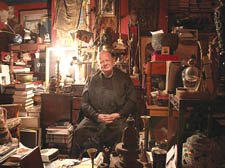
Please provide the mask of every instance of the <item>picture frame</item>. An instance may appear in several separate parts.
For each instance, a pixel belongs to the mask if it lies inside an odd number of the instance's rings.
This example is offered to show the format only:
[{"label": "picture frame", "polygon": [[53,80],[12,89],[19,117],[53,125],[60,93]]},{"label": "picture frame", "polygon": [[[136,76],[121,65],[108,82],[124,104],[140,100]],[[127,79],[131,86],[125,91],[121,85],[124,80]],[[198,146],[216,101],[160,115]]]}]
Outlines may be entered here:
[{"label": "picture frame", "polygon": [[170,55],[170,47],[168,46],[162,46],[161,53],[161,55]]},{"label": "picture frame", "polygon": [[[46,20],[46,17],[50,18],[48,14],[48,10],[44,8],[45,9],[38,9],[24,10],[20,10],[19,13],[19,20],[21,25],[25,27],[23,28],[30,30],[31,32],[39,34],[39,29],[38,25],[39,23],[42,24],[43,20]],[[45,28],[47,32],[51,33],[51,29],[49,26]]]},{"label": "picture frame", "polygon": [[115,0],[101,0],[100,3],[100,10],[101,10],[100,12],[102,16],[115,16]]}]

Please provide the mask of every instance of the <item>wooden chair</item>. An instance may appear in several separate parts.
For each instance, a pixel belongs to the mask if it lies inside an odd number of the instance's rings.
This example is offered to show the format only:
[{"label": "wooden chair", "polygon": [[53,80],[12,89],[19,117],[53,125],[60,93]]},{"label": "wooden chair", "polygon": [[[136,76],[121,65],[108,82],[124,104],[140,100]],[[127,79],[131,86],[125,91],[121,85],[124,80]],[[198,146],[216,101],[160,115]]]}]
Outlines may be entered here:
[{"label": "wooden chair", "polygon": [[6,109],[7,115],[6,113],[7,117],[6,123],[9,130],[14,137],[15,134],[17,138],[20,139],[20,133],[19,126],[21,123],[21,119],[19,117],[19,108],[23,105],[19,104],[0,104],[0,107],[2,107]]}]

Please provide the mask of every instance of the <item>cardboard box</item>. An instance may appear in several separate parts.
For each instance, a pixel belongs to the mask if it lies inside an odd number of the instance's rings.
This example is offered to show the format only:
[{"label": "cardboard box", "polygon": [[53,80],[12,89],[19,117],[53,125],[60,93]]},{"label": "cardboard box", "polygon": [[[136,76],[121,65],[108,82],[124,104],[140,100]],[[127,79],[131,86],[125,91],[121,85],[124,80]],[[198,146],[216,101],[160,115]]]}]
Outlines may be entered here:
[{"label": "cardboard box", "polygon": [[9,74],[9,65],[0,65],[0,73],[7,74]]},{"label": "cardboard box", "polygon": [[21,119],[21,123],[20,127],[23,128],[40,128],[40,118],[34,117],[20,117]]}]

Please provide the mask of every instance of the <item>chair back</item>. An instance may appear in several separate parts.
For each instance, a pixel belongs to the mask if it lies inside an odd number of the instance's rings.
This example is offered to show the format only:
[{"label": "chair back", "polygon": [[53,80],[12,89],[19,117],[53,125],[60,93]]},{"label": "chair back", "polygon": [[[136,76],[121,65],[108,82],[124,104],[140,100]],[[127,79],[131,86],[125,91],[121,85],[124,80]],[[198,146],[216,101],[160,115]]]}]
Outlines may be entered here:
[{"label": "chair back", "polygon": [[23,105],[21,104],[0,104],[0,107],[5,108],[7,111],[7,119],[17,117],[19,117],[19,108]]},{"label": "chair back", "polygon": [[6,108],[0,107],[0,119],[4,119],[5,122],[7,118],[7,110],[5,109]]}]

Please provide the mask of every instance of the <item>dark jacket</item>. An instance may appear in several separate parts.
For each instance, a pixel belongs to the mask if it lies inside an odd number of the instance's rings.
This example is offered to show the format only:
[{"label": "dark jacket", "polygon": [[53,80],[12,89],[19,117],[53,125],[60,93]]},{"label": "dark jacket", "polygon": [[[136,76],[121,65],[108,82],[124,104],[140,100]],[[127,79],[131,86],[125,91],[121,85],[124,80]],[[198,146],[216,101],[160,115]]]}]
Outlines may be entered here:
[{"label": "dark jacket", "polygon": [[[113,76],[109,79],[104,78],[104,77],[101,71],[98,72],[93,76],[88,79],[83,91],[82,101],[81,106],[82,111],[84,114],[84,116],[94,121],[97,121],[98,115],[99,114],[104,114],[119,113],[121,116],[123,118],[128,116],[128,114],[133,113],[136,109],[136,92],[132,82],[128,74],[127,74],[123,72],[117,68],[113,68]],[[107,80],[112,80],[107,82],[111,83],[111,87],[107,87],[104,85]]]}]

